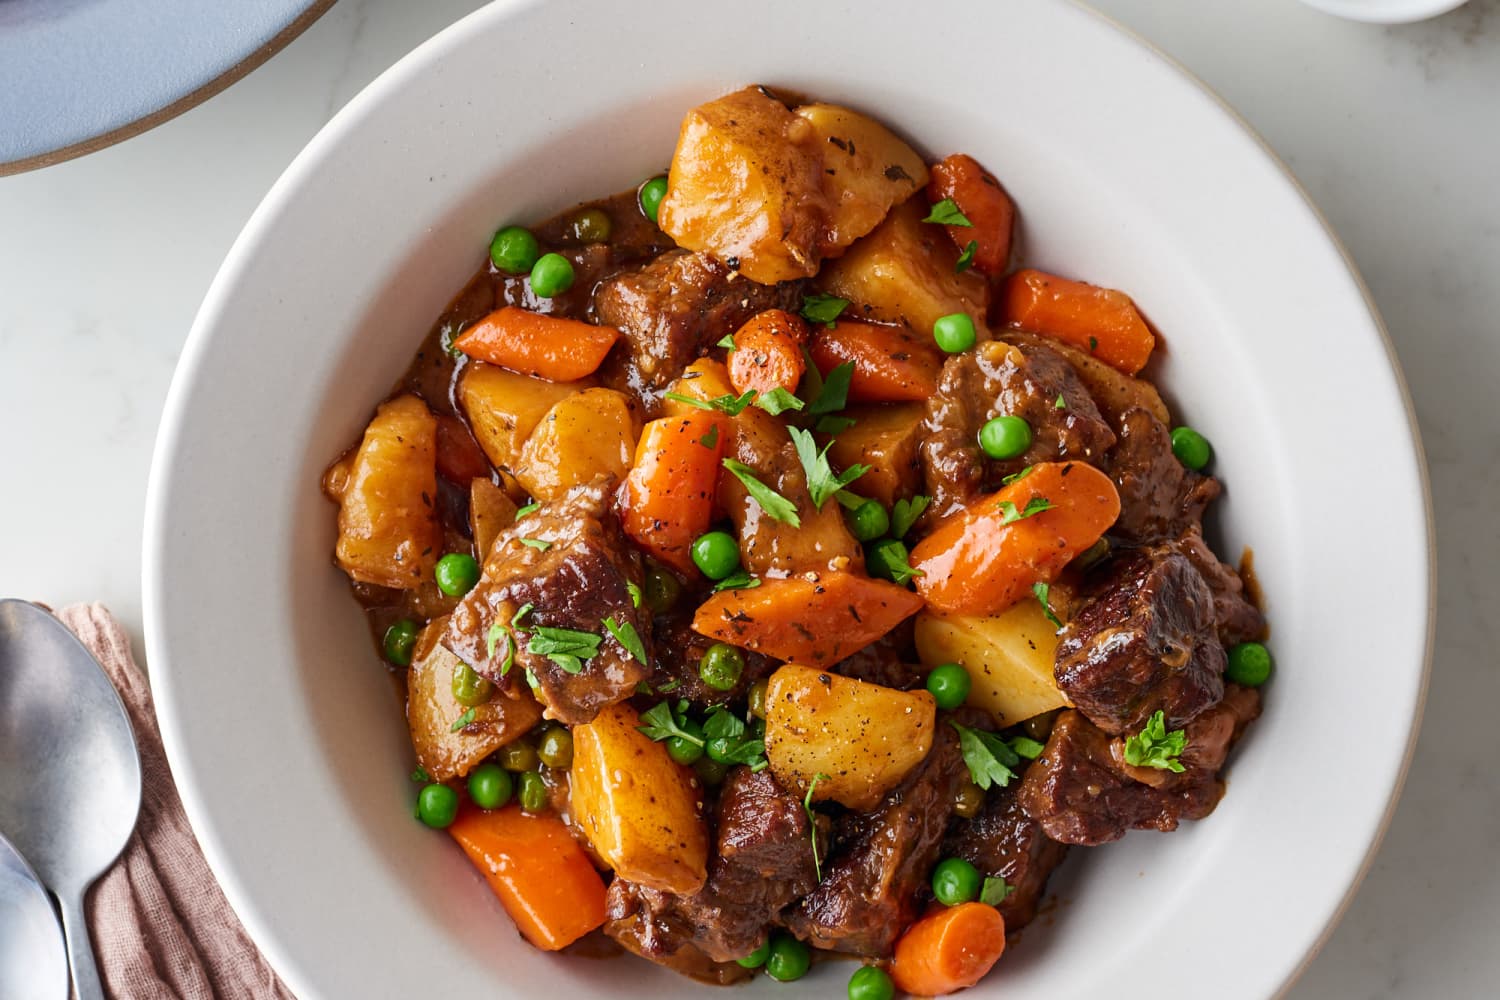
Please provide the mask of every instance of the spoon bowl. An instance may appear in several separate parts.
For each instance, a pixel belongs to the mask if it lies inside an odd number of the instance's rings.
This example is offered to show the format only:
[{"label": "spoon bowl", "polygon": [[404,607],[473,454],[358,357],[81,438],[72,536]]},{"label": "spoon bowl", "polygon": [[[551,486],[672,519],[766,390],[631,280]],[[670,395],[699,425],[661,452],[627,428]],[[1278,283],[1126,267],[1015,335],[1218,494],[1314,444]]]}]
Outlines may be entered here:
[{"label": "spoon bowl", "polygon": [[83,912],[84,893],[122,851],[137,821],[141,789],[140,763],[130,722],[117,692],[89,650],[54,617],[33,603],[0,599],[0,762],[0,830],[29,862],[44,885],[58,898],[74,984],[80,1000],[103,997]]},{"label": "spoon bowl", "polygon": [[61,931],[47,891],[25,860],[4,837],[0,835],[0,996],[17,1000],[64,1000],[68,995],[68,969]]}]

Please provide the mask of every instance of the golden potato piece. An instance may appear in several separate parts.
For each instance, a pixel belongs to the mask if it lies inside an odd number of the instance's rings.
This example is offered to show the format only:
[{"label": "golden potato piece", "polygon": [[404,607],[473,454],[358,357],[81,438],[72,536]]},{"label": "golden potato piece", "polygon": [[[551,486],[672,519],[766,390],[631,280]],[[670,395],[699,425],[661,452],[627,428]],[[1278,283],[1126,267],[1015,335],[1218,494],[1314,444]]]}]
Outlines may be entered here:
[{"label": "golden potato piece", "polygon": [[589,482],[603,472],[622,480],[631,464],[639,431],[631,404],[623,393],[606,388],[592,388],[577,392],[558,401],[537,424],[523,447],[514,472],[517,479],[533,498],[545,502],[559,498],[571,487]]},{"label": "golden potato piece", "polygon": [[659,890],[681,894],[696,892],[705,883],[709,836],[701,811],[703,795],[691,771],[672,760],[664,743],[656,743],[639,731],[640,718],[628,704],[620,703],[602,710],[591,723],[573,727],[574,755],[570,773],[572,804],[575,826],[584,832],[596,852],[621,878]]},{"label": "golden potato piece", "polygon": [[998,616],[939,616],[925,611],[914,620],[916,645],[923,664],[929,667],[956,661],[967,669],[973,681],[968,703],[992,712],[1004,727],[1069,704],[1055,682],[1053,668],[1057,643],[1056,628],[1046,617],[1040,602],[1026,599]]},{"label": "golden potato piece", "polygon": [[471,481],[470,503],[469,508],[471,532],[480,564],[484,564],[495,539],[502,529],[510,526],[516,519],[517,505],[503,490],[488,479],[477,478]]},{"label": "golden potato piece", "polygon": [[835,436],[829,449],[829,459],[835,467],[842,470],[856,464],[867,464],[870,469],[851,484],[850,490],[858,495],[876,499],[889,509],[897,499],[910,498],[921,486],[922,476],[919,451],[925,408],[920,402],[894,404],[869,404],[850,407],[841,415],[855,419],[855,423]]},{"label": "golden potato piece", "polygon": [[458,398],[476,439],[489,460],[495,467],[512,473],[519,460],[522,447],[544,415],[558,402],[592,383],[554,383],[479,362],[470,362],[465,367],[458,384]]},{"label": "golden potato piece", "polygon": [[766,697],[766,747],[772,771],[783,784],[804,793],[817,775],[822,775],[812,793],[813,801],[831,799],[860,812],[874,808],[930,751],[936,710],[934,698],[925,691],[905,692],[798,665],[786,664],[770,676]]},{"label": "golden potato piece", "polygon": [[918,153],[878,121],[840,106],[818,103],[797,107],[795,114],[809,122],[821,140],[819,146],[823,156],[822,182],[828,201],[828,214],[818,248],[824,257],[834,256],[876,227],[893,207],[927,186],[928,168]]},{"label": "golden potato piece", "polygon": [[337,564],[356,580],[396,589],[414,589],[428,579],[442,549],[443,535],[433,502],[436,495],[436,421],[423,401],[413,395],[404,395],[382,404],[366,429],[361,444],[352,459],[340,459],[325,475],[325,490],[339,499],[338,536],[335,553]]}]

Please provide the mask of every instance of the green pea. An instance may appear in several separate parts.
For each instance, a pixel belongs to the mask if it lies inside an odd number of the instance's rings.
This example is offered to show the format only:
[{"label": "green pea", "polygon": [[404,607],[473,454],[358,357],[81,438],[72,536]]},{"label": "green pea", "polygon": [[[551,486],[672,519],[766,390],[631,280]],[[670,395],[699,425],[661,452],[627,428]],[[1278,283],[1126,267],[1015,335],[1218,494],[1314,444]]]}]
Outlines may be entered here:
[{"label": "green pea", "polygon": [[460,661],[454,667],[451,684],[451,688],[454,699],[466,707],[474,707],[488,702],[493,694],[493,684],[486,678],[480,675],[469,665]]},{"label": "green pea", "polygon": [[490,247],[490,258],[495,267],[506,274],[519,275],[529,273],[539,257],[540,251],[538,242],[531,232],[519,226],[508,226],[499,230],[493,238]]},{"label": "green pea", "polygon": [[485,763],[477,767],[469,774],[467,784],[470,799],[479,807],[486,810],[495,809],[505,805],[511,799],[513,792],[513,780],[510,773],[494,763]]},{"label": "green pea", "polygon": [[549,804],[549,794],[545,781],[538,771],[526,771],[520,773],[516,779],[518,786],[517,797],[521,807],[525,812],[536,813],[544,811]]},{"label": "green pea", "polygon": [[530,283],[532,292],[540,297],[551,298],[566,292],[573,284],[575,277],[573,266],[567,258],[555,252],[546,254],[538,258],[531,270]]},{"label": "green pea", "polygon": [[766,696],[768,688],[768,683],[764,678],[753,683],[747,693],[748,708],[752,716],[758,719],[764,719],[766,715]]},{"label": "green pea", "polygon": [[639,189],[638,200],[642,213],[654,223],[658,223],[659,207],[667,192],[668,183],[666,177],[654,177],[643,183]]},{"label": "green pea", "polygon": [[888,532],[890,525],[889,516],[884,506],[871,498],[853,509],[845,511],[845,516],[849,529],[856,539],[862,542],[870,542],[883,536]]},{"label": "green pea", "polygon": [[674,606],[681,594],[682,585],[674,574],[658,564],[652,563],[647,566],[644,579],[643,594],[644,603],[655,613],[664,613]]},{"label": "green pea", "polygon": [[523,772],[533,770],[538,766],[540,759],[534,746],[527,741],[517,740],[500,748],[495,755],[502,768],[511,772]]},{"label": "green pea", "polygon": [[769,934],[756,949],[749,954],[736,960],[737,964],[745,968],[759,968],[764,964],[772,949]]},{"label": "green pea", "polygon": [[1202,434],[1187,426],[1181,426],[1172,430],[1170,437],[1172,450],[1174,454],[1185,467],[1198,472],[1206,467],[1212,458],[1212,448],[1209,442]]},{"label": "green pea", "polygon": [[934,339],[940,349],[949,354],[956,354],[973,347],[976,341],[976,329],[972,318],[967,313],[953,313],[941,317],[935,321],[933,328]]},{"label": "green pea", "polygon": [[887,538],[866,547],[866,569],[872,577],[895,581],[900,573],[909,565],[909,552],[904,543],[897,539]]},{"label": "green pea", "polygon": [[456,818],[459,802],[458,794],[451,788],[442,784],[432,783],[423,787],[419,793],[417,805],[418,818],[427,826],[437,829],[443,829],[451,825]]},{"label": "green pea", "polygon": [[691,545],[691,556],[694,563],[705,576],[712,580],[718,581],[727,578],[740,568],[741,562],[738,544],[733,536],[723,531],[711,531],[699,536]]},{"label": "green pea", "polygon": [[719,691],[728,691],[733,689],[739,681],[745,667],[745,659],[738,647],[725,643],[716,643],[707,650],[700,659],[699,670],[700,677],[707,686]]},{"label": "green pea", "polygon": [[1228,651],[1228,664],[1225,675],[1226,680],[1249,687],[1259,687],[1269,679],[1273,664],[1270,652],[1264,645],[1258,642],[1244,642],[1232,646]]},{"label": "green pea", "polygon": [[790,935],[779,933],[772,937],[769,952],[765,960],[765,969],[768,975],[780,982],[788,982],[798,980],[808,972],[811,962],[811,954],[808,946]]},{"label": "green pea", "polygon": [[964,667],[956,663],[946,663],[935,668],[927,675],[926,688],[933,696],[939,708],[947,710],[956,709],[965,702],[969,694],[972,682],[969,674]]},{"label": "green pea", "polygon": [[848,1000],[892,1000],[895,994],[895,986],[889,974],[877,966],[864,966],[854,972],[849,981],[847,989]]},{"label": "green pea", "polygon": [[597,207],[593,207],[576,212],[570,221],[572,238],[579,242],[586,243],[607,243],[612,233],[612,221],[605,211]]},{"label": "green pea", "polygon": [[389,626],[383,637],[383,653],[388,662],[398,666],[409,666],[418,636],[418,627],[415,622],[409,619],[402,619]]},{"label": "green pea", "polygon": [[[678,736],[672,736],[665,741],[668,752],[674,761],[683,765],[693,765],[703,757],[704,747],[698,742]],[[700,741],[703,737],[703,728],[693,719],[685,719],[679,727]]]},{"label": "green pea", "polygon": [[976,867],[962,858],[948,858],[937,865],[933,872],[931,883],[933,892],[939,902],[952,907],[976,899],[980,893],[982,878]]},{"label": "green pea", "polygon": [[983,790],[970,780],[962,785],[955,795],[954,808],[955,814],[963,818],[972,819],[977,815],[983,806],[985,797]]},{"label": "green pea", "polygon": [[992,459],[1005,460],[1022,456],[1032,444],[1032,432],[1028,423],[1021,417],[1010,415],[995,417],[985,423],[979,432],[979,443],[982,450]]},{"label": "green pea", "polygon": [[440,590],[447,596],[461,597],[468,593],[480,579],[480,569],[475,559],[470,555],[462,553],[448,553],[439,559],[434,569],[434,576]]},{"label": "green pea", "polygon": [[563,769],[570,767],[573,756],[573,739],[569,730],[564,725],[553,725],[545,731],[538,744],[537,753],[542,763],[550,768]]},{"label": "green pea", "polygon": [[707,786],[715,786],[722,783],[728,771],[728,766],[707,756],[702,756],[693,765],[695,773],[699,779]]}]

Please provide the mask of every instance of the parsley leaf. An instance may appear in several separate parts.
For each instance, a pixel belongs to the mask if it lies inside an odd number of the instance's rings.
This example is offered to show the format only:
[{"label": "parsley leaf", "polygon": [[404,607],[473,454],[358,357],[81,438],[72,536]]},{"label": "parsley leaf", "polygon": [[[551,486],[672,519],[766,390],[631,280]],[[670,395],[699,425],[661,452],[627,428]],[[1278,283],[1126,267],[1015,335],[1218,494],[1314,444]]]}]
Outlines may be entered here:
[{"label": "parsley leaf", "polygon": [[870,470],[870,466],[862,464],[852,465],[842,473],[834,474],[826,455],[832,442],[819,451],[811,433],[797,427],[789,427],[788,431],[791,436],[806,477],[808,490],[815,507],[820,510],[826,501],[846,486]]},{"label": "parsley leaf", "polygon": [[1029,465],[1018,472],[1004,477],[1001,481],[1002,486],[1008,486],[1028,476],[1033,471],[1034,467]]},{"label": "parsley leaf", "polygon": [[476,714],[476,708],[471,707],[456,719],[450,727],[450,732],[455,734],[474,721]]},{"label": "parsley leaf", "polygon": [[643,596],[642,590],[638,585],[631,581],[626,581],[626,588],[634,608],[639,608],[642,602]]},{"label": "parsley leaf", "polygon": [[1017,887],[1009,884],[1003,877],[985,877],[979,898],[979,901],[986,905],[993,906],[998,906],[1015,891]]},{"label": "parsley leaf", "polygon": [[[905,545],[898,540],[886,539],[872,547],[867,554],[867,559],[878,567],[878,575],[887,575],[891,581],[900,586],[905,586],[916,577],[926,575],[923,571],[916,570],[909,564],[909,553]],[[874,576],[877,571],[872,568],[871,572]]]},{"label": "parsley leaf", "polygon": [[932,205],[930,214],[921,221],[925,222],[966,227],[972,228],[973,224],[961,211],[953,199],[947,198]]},{"label": "parsley leaf", "polygon": [[747,571],[741,570],[718,582],[712,588],[713,592],[734,589],[752,589],[761,585],[762,581],[758,578],[752,577]]},{"label": "parsley leaf", "polygon": [[768,392],[760,395],[756,400],[754,404],[774,415],[778,415],[788,410],[799,411],[803,409],[804,405],[803,401],[782,387],[778,386]]},{"label": "parsley leaf", "polygon": [[527,651],[535,655],[545,655],[567,673],[576,674],[582,671],[582,661],[590,659],[598,654],[602,637],[591,633],[571,629],[538,626],[533,628]]},{"label": "parsley leaf", "polygon": [[643,643],[633,624],[627,621],[622,623],[617,622],[612,616],[604,619],[603,624],[616,641],[629,652],[632,657],[642,664],[649,666]]},{"label": "parsley leaf", "polygon": [[704,722],[704,737],[712,746],[712,758],[728,765],[738,763],[748,765],[752,771],[759,772],[768,766],[764,741],[753,733],[747,731],[746,723],[720,705],[714,709]]},{"label": "parsley leaf", "polygon": [[1045,617],[1060,631],[1065,625],[1057,616],[1050,605],[1049,600],[1050,584],[1042,582],[1035,582],[1032,588],[1033,593],[1043,609]]},{"label": "parsley leaf", "polygon": [[824,376],[818,391],[807,411],[810,415],[831,414],[842,410],[846,407],[849,389],[854,367],[854,362],[845,362],[832,369]]},{"label": "parsley leaf", "polygon": [[890,521],[891,536],[899,539],[903,538],[930,504],[932,498],[918,494],[909,500],[898,499],[893,506]]},{"label": "parsley leaf", "polygon": [[1123,754],[1126,764],[1168,770],[1174,773],[1181,773],[1187,769],[1177,758],[1186,750],[1187,738],[1185,730],[1166,731],[1164,711],[1159,709],[1150,718],[1141,732],[1125,740]]},{"label": "parsley leaf", "polygon": [[835,499],[846,509],[851,511],[856,510],[869,500],[867,498],[859,495],[847,490],[841,490],[835,495]]},{"label": "parsley leaf", "polygon": [[819,418],[814,427],[819,433],[837,434],[855,425],[857,421],[852,417],[827,415]]},{"label": "parsley leaf", "polygon": [[539,509],[541,505],[540,503],[531,503],[517,509],[515,516],[517,521]]},{"label": "parsley leaf", "polygon": [[794,504],[758,479],[750,467],[734,459],[724,458],[722,464],[741,482],[752,497],[768,516],[794,527],[800,527],[801,523]]},{"label": "parsley leaf", "polygon": [[817,772],[810,781],[803,803],[809,826],[815,866],[815,880],[821,883],[821,864],[815,814],[812,805],[812,797],[815,789],[820,781],[831,779],[827,773]]},{"label": "parsley leaf", "polygon": [[664,397],[701,409],[712,411],[716,410],[734,417],[742,412],[756,397],[756,390],[749,390],[737,397],[731,394],[726,394],[707,401],[673,392],[666,393]]},{"label": "parsley leaf", "polygon": [[705,743],[704,738],[695,735],[683,728],[682,722],[686,722],[683,711],[674,711],[671,701],[663,701],[640,716],[640,721],[645,724],[637,726],[638,730],[656,742],[675,737],[686,741],[701,748]]},{"label": "parsley leaf", "polygon": [[826,294],[804,295],[803,303],[800,314],[811,323],[821,323],[829,327],[833,326],[838,318],[850,304],[849,300]]},{"label": "parsley leaf", "polygon": [[699,439],[699,443],[706,448],[713,449],[718,444],[719,428],[716,423],[708,432]]},{"label": "parsley leaf", "polygon": [[1017,736],[1011,738],[1008,742],[1009,747],[1019,756],[1028,760],[1036,760],[1045,749],[1045,744],[1025,736]]},{"label": "parsley leaf", "polygon": [[1064,396],[1060,393],[1059,393],[1054,403],[1054,408],[1060,410],[1066,409],[1066,402]]},{"label": "parsley leaf", "polygon": [[717,346],[730,350],[736,350],[736,345],[734,339],[733,334],[727,334],[717,342]]},{"label": "parsley leaf", "polygon": [[955,265],[955,273],[961,273],[972,266],[978,247],[977,240],[971,240],[963,250]]},{"label": "parsley leaf", "polygon": [[427,771],[419,765],[411,774],[410,778],[413,782],[426,783],[430,781],[430,777]]},{"label": "parsley leaf", "polygon": [[949,723],[959,734],[962,753],[972,779],[982,790],[988,790],[993,786],[1006,787],[1017,775],[1013,768],[1020,765],[1020,757],[997,735],[965,727],[950,719]]},{"label": "parsley leaf", "polygon": [[539,539],[522,537],[519,540],[522,544],[540,551],[544,552],[552,546],[552,542]]},{"label": "parsley leaf", "polygon": [[1015,504],[1010,501],[1000,501],[997,505],[1003,515],[1000,525],[1007,525],[1053,508],[1051,501],[1044,497],[1033,497],[1026,505],[1024,509],[1018,511]]},{"label": "parsley leaf", "polygon": [[1097,349],[1098,343],[1098,339],[1094,336],[1089,336],[1089,350],[1091,354]]}]

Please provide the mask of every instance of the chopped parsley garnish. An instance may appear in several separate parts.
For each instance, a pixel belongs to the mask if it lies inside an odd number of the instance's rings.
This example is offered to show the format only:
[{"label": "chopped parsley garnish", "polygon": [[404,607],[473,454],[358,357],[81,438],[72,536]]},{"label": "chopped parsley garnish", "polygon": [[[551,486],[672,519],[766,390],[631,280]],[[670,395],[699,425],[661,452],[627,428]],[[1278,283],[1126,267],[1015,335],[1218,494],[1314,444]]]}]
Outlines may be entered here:
[{"label": "chopped parsley garnish", "polygon": [[1097,349],[1098,343],[1098,339],[1094,336],[1089,336],[1089,350],[1091,354]]},{"label": "chopped parsley garnish", "polygon": [[852,465],[842,473],[835,474],[827,458],[827,453],[831,442],[819,451],[811,433],[795,426],[788,429],[804,471],[810,496],[816,508],[820,511],[825,502],[850,483],[869,471],[870,467],[863,464]]},{"label": "chopped parsley garnish", "polygon": [[1016,736],[1009,739],[1008,744],[1013,751],[1023,758],[1029,760],[1036,760],[1045,749],[1044,744],[1029,737],[1023,736]]},{"label": "chopped parsley garnish", "polygon": [[1056,615],[1050,605],[1049,600],[1050,584],[1042,582],[1035,582],[1032,588],[1033,593],[1043,609],[1045,617],[1060,631],[1065,625]]},{"label": "chopped parsley garnish", "polygon": [[1002,486],[1008,486],[1026,477],[1033,471],[1034,467],[1029,465],[1018,472],[1007,476],[1001,480]]},{"label": "chopped parsley garnish", "polygon": [[1018,510],[1012,501],[1000,501],[997,505],[1002,513],[1001,525],[1007,525],[1034,516],[1047,510],[1052,509],[1053,505],[1050,500],[1044,497],[1033,497],[1027,503],[1024,509]]},{"label": "chopped parsley garnish", "polygon": [[476,708],[471,707],[456,719],[450,727],[450,732],[455,734],[473,722],[476,716]]},{"label": "chopped parsley garnish", "polygon": [[716,423],[708,432],[699,439],[699,443],[706,448],[713,449],[718,444],[719,428]]},{"label": "chopped parsley garnish", "polygon": [[712,588],[713,592],[735,589],[750,589],[761,586],[762,581],[758,578],[751,576],[747,571],[741,570],[718,582]]},{"label": "chopped parsley garnish", "polygon": [[680,701],[675,709],[672,703],[664,700],[654,707],[640,715],[640,720],[643,724],[636,728],[655,742],[676,737],[703,748],[705,740],[683,728],[682,723],[686,721],[687,701]]},{"label": "chopped parsley garnish", "polygon": [[850,304],[849,300],[826,294],[804,295],[803,304],[799,314],[810,322],[832,327],[838,318]]},{"label": "chopped parsley garnish", "polygon": [[782,387],[778,386],[761,395],[756,399],[755,404],[773,415],[778,415],[788,410],[801,411],[805,405],[802,400]]},{"label": "chopped parsley garnish", "polygon": [[833,368],[823,378],[815,396],[807,411],[811,415],[818,415],[835,413],[845,408],[854,367],[854,362],[845,362]]},{"label": "chopped parsley garnish", "polygon": [[1184,729],[1167,731],[1163,710],[1158,710],[1150,718],[1140,733],[1129,737],[1124,742],[1123,754],[1126,764],[1139,767],[1149,767],[1181,773],[1187,769],[1178,759],[1187,747],[1187,735]]},{"label": "chopped parsley garnish", "polygon": [[899,539],[903,538],[930,504],[932,498],[922,495],[917,495],[908,500],[899,498],[893,506],[890,519],[890,529],[892,537]]},{"label": "chopped parsley garnish", "polygon": [[504,637],[506,641],[506,656],[500,667],[499,673],[502,678],[507,675],[513,665],[517,647],[513,629],[519,626],[519,621],[533,610],[534,604],[526,603],[512,617],[508,625],[497,619],[489,627],[486,637],[487,655],[490,659],[494,658],[499,639]]},{"label": "chopped parsley garnish", "polygon": [[1060,392],[1054,403],[1054,408],[1059,410],[1066,409],[1066,402],[1064,397]]},{"label": "chopped parsley garnish", "polygon": [[722,706],[713,709],[704,723],[704,737],[710,743],[718,744],[713,748],[713,758],[725,764],[745,764],[757,773],[768,766],[764,741],[753,732],[747,730],[746,723]]},{"label": "chopped parsley garnish", "polygon": [[619,624],[612,616],[604,619],[603,624],[616,641],[629,652],[631,656],[644,665],[649,665],[643,643],[634,625],[627,621]]},{"label": "chopped parsley garnish", "polygon": [[886,539],[875,544],[867,554],[867,559],[872,565],[877,566],[879,574],[886,576],[899,586],[905,586],[914,578],[926,575],[923,571],[914,569],[909,562],[909,553],[904,544],[894,539]]},{"label": "chopped parsley garnish", "polygon": [[982,790],[988,790],[993,786],[1006,787],[1017,775],[1015,768],[1019,767],[1022,757],[1012,745],[996,734],[968,728],[950,719],[949,723],[959,734],[962,753],[972,779]]},{"label": "chopped parsley garnish", "polygon": [[819,418],[814,427],[819,433],[837,434],[853,426],[857,423],[856,419],[845,416],[826,415]]},{"label": "chopped parsley garnish", "polygon": [[700,409],[723,412],[731,416],[736,416],[749,406],[756,396],[755,390],[749,390],[737,397],[731,394],[726,394],[710,400],[704,400],[673,392],[666,393],[665,397]]},{"label": "chopped parsley garnish", "polygon": [[846,509],[852,511],[857,509],[867,502],[868,498],[859,495],[847,490],[841,490],[835,496],[838,502]]},{"label": "chopped parsley garnish", "polygon": [[929,215],[921,221],[925,222],[966,227],[972,228],[973,224],[961,211],[953,199],[947,198],[933,204]]},{"label": "chopped parsley garnish", "polygon": [[981,903],[991,906],[998,906],[1015,891],[1017,887],[1009,884],[1003,877],[985,877],[979,897]]},{"label": "chopped parsley garnish", "polygon": [[821,883],[821,864],[816,823],[816,815],[812,806],[812,797],[819,782],[823,780],[830,780],[830,775],[818,771],[810,781],[803,803],[809,826],[815,866],[815,880]]},{"label": "chopped parsley garnish", "polygon": [[955,273],[961,273],[972,266],[978,247],[977,240],[970,240],[960,255],[955,265]]},{"label": "chopped parsley garnish", "polygon": [[727,334],[717,342],[717,346],[730,350],[736,350],[736,345],[734,339],[733,334]]},{"label": "chopped parsley garnish", "polygon": [[419,765],[410,775],[410,781],[421,783],[426,783],[430,781],[430,777],[427,771]]},{"label": "chopped parsley garnish", "polygon": [[521,606],[512,617],[510,623],[512,628],[519,627],[520,621],[533,610],[535,606],[531,602]]},{"label": "chopped parsley garnish", "polygon": [[522,544],[540,551],[544,552],[552,546],[552,542],[534,538],[523,537],[519,539]]},{"label": "chopped parsley garnish", "polygon": [[626,581],[626,588],[634,608],[640,608],[643,597],[643,593],[640,587],[632,581]]},{"label": "chopped parsley garnish", "polygon": [[527,651],[533,654],[546,656],[569,674],[576,674],[582,671],[584,661],[597,655],[603,637],[590,633],[571,629],[537,626],[532,629]]},{"label": "chopped parsley garnish", "polygon": [[723,464],[744,486],[751,496],[769,517],[795,527],[800,527],[801,523],[794,504],[758,479],[753,469],[737,460],[725,458]]},{"label": "chopped parsley garnish", "polygon": [[534,502],[518,508],[515,515],[515,519],[518,520],[534,512],[540,508],[541,504]]}]

